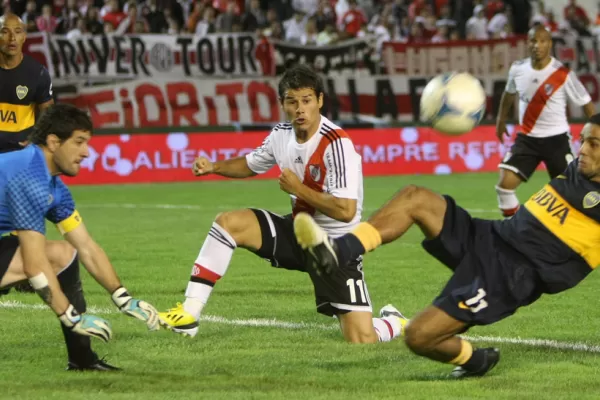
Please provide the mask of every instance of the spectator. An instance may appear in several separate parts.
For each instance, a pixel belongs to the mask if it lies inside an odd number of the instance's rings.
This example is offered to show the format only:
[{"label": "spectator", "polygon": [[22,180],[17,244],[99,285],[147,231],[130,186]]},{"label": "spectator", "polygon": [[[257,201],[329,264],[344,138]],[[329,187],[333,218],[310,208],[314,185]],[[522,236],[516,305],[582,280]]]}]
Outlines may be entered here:
[{"label": "spectator", "polygon": [[267,19],[264,11],[260,7],[260,0],[251,0],[248,8],[242,19],[242,30],[245,32],[255,32],[257,29],[265,27],[267,23]]},{"label": "spectator", "polygon": [[486,4],[485,10],[486,18],[491,21],[494,16],[505,8],[505,4],[504,4],[503,0],[488,0]]},{"label": "spectator", "polygon": [[176,35],[180,33],[181,29],[178,22],[175,18],[169,18],[168,22],[168,26],[167,33],[169,34]]},{"label": "spectator", "polygon": [[578,24],[584,28],[588,27],[590,23],[590,20],[585,9],[576,4],[576,0],[569,0],[569,4],[564,8],[564,17],[567,21],[575,19],[579,20]]},{"label": "spectator", "polygon": [[318,46],[326,46],[335,43],[338,39],[338,35],[334,23],[329,23],[331,24],[326,25],[324,29],[317,36],[316,42]]},{"label": "spectator", "polygon": [[244,0],[214,0],[212,6],[214,8],[220,13],[227,13],[232,8],[234,15],[240,15],[244,10]]},{"label": "spectator", "polygon": [[490,36],[494,37],[500,34],[504,29],[505,25],[509,23],[508,13],[508,9],[504,8],[497,11],[497,12],[489,22],[487,26],[487,30]]},{"label": "spectator", "polygon": [[[143,14],[148,26],[148,31],[151,33],[163,33],[167,31],[169,27],[163,12],[159,11],[157,5],[157,0],[149,0],[148,2],[147,11]],[[197,24],[197,19],[190,16],[188,20],[188,30],[191,32],[195,32],[195,28]],[[204,8],[203,3],[199,2],[197,2],[193,5],[201,10],[205,9]],[[202,14],[201,13],[196,17],[200,18]],[[190,21],[194,20],[193,21],[193,25],[190,25]]]},{"label": "spectator", "polygon": [[150,32],[145,19],[138,19],[137,6],[134,2],[129,4],[127,12],[127,17],[122,20],[115,32],[116,34],[121,35],[128,33],[134,33],[136,26],[137,22],[141,23],[143,27],[141,30],[141,33],[145,33]]},{"label": "spectator", "polygon": [[425,0],[413,0],[411,4],[409,5],[408,10],[408,14],[410,21],[414,21],[416,17],[421,15],[422,10],[426,8],[426,4]]},{"label": "spectator", "polygon": [[258,29],[257,34],[258,41],[255,53],[256,60],[257,60],[261,67],[262,75],[265,76],[276,76],[276,66],[275,62],[274,49],[273,45],[267,36]]},{"label": "spectator", "polygon": [[139,19],[137,20],[136,21],[133,29],[133,33],[136,34],[143,34],[148,33],[147,28],[148,30],[148,27],[144,20]]},{"label": "spectator", "polygon": [[[101,10],[100,14],[105,25],[110,23],[115,30],[119,27],[119,26],[122,21],[127,18],[126,14],[120,10],[118,0],[109,0],[106,6]],[[105,10],[104,15],[102,15],[102,10]]]},{"label": "spectator", "polygon": [[65,8],[62,9],[61,16],[59,20],[59,25],[58,32],[66,33],[76,28],[77,22],[80,17],[79,10],[76,0],[67,0],[67,4]]},{"label": "spectator", "polygon": [[88,33],[87,31],[86,22],[84,18],[80,17],[79,19],[78,17],[75,23],[75,27],[70,30],[66,33],[66,38],[70,40],[80,37],[83,35]]},{"label": "spectator", "polygon": [[24,13],[22,14],[21,18],[26,25],[30,21],[34,21],[34,23],[36,19],[39,15],[36,10],[37,10],[37,4],[35,0],[28,0],[26,5],[26,9]]},{"label": "spectator", "polygon": [[483,40],[488,39],[487,26],[487,19],[484,14],[484,7],[481,5],[476,5],[474,9],[472,17],[468,20],[466,25],[467,31],[467,39]]},{"label": "spectator", "polygon": [[58,25],[58,19],[52,15],[52,5],[47,4],[42,7],[42,15],[36,18],[36,24],[38,31],[50,33],[54,33]]},{"label": "spectator", "polygon": [[115,30],[114,26],[110,23],[105,23],[101,26],[103,26],[103,33],[109,35],[107,34],[112,34],[116,31]]},{"label": "spectator", "polygon": [[303,45],[313,46],[317,45],[317,40],[318,32],[316,22],[314,18],[309,18],[305,26],[305,30],[304,34],[300,37],[300,43]]},{"label": "spectator", "polygon": [[334,24],[335,26],[336,20],[335,12],[331,4],[326,0],[321,0],[317,8],[316,13],[312,16],[315,18],[318,32],[323,32],[327,25]]},{"label": "spectator", "polygon": [[285,33],[285,41],[300,43],[301,37],[305,33],[306,25],[306,19],[303,13],[297,10],[294,17],[284,22],[283,26]]},{"label": "spectator", "polygon": [[449,28],[453,28],[457,26],[456,20],[451,17],[451,11],[449,5],[445,5],[443,6],[442,6],[439,12],[439,18],[437,22],[436,23],[437,26],[446,26]]},{"label": "spectator", "polygon": [[264,30],[264,35],[272,39],[280,40],[284,40],[284,30],[283,26],[279,21],[275,21],[274,23],[273,21],[270,27]]},{"label": "spectator", "polygon": [[235,19],[238,14],[238,7],[235,1],[228,1],[226,10],[218,15],[216,19],[216,28],[217,32],[232,32],[232,27]]},{"label": "spectator", "polygon": [[216,31],[216,23],[215,25],[216,17],[216,13],[215,9],[210,6],[205,8],[203,16],[196,26],[195,31],[196,35],[204,36],[208,34],[215,33]]},{"label": "spectator", "polygon": [[[156,4],[156,0],[150,0],[154,3],[154,7],[152,7],[152,2],[150,6],[150,10],[148,14],[147,19],[149,23],[151,32],[156,33],[162,32],[163,28],[167,26],[167,23],[162,12],[158,11]],[[192,6],[192,10],[188,16],[186,25],[189,32],[195,32],[198,23],[202,18],[204,13],[207,6],[203,1],[195,1]],[[157,21],[159,17],[162,21]],[[158,22],[160,22],[156,25],[153,25]],[[152,14],[151,18],[148,16]],[[164,20],[164,24],[162,23]]]},{"label": "spectator", "polygon": [[591,36],[591,32],[586,28],[589,24],[589,20],[586,20],[587,16],[583,18],[577,11],[576,7],[568,7],[566,21],[574,31],[576,31],[579,36]]},{"label": "spectator", "polygon": [[299,11],[308,16],[311,16],[315,14],[318,8],[319,4],[319,0],[292,0],[291,3],[294,10]]},{"label": "spectator", "polygon": [[98,8],[94,7],[89,7],[86,14],[85,19],[87,33],[88,32],[93,35],[98,35],[104,33],[104,28],[102,24],[99,19],[99,12]]},{"label": "spectator", "polygon": [[357,0],[348,0],[349,10],[342,16],[342,23],[343,31],[347,37],[356,37],[358,32],[360,31],[363,25],[368,23],[368,22],[364,13],[357,5]]},{"label": "spectator", "polygon": [[424,35],[423,31],[423,27],[421,23],[416,22],[411,25],[411,30],[408,39],[408,43],[415,44],[419,44],[428,42]]},{"label": "spectator", "polygon": [[448,25],[442,24],[440,24],[436,33],[431,39],[432,44],[433,43],[444,43],[448,41],[449,39],[449,29]]}]

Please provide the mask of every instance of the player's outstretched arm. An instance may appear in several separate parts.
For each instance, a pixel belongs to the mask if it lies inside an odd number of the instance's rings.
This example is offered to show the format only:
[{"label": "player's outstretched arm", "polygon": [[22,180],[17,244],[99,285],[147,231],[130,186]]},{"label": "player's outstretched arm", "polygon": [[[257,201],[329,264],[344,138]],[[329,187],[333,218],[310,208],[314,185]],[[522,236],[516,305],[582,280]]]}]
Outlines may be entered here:
[{"label": "player's outstretched arm", "polygon": [[257,175],[249,168],[245,157],[238,157],[213,163],[205,157],[199,157],[194,161],[193,171],[194,175],[199,176],[214,174],[231,178],[245,178]]},{"label": "player's outstretched arm", "polygon": [[65,239],[77,250],[80,258],[85,267],[92,277],[110,293],[113,301],[120,311],[128,315],[144,321],[150,330],[159,330],[157,310],[153,306],[146,302],[132,298],[127,291],[122,285],[106,253],[93,239],[82,222],[76,228],[64,234]]},{"label": "player's outstretched arm", "polygon": [[28,230],[20,230],[18,233],[24,272],[35,291],[56,314],[64,325],[78,334],[98,338],[106,342],[112,338],[112,331],[109,322],[92,315],[80,315],[70,303],[63,292],[47,257],[45,248],[46,240],[45,236],[40,232]]}]

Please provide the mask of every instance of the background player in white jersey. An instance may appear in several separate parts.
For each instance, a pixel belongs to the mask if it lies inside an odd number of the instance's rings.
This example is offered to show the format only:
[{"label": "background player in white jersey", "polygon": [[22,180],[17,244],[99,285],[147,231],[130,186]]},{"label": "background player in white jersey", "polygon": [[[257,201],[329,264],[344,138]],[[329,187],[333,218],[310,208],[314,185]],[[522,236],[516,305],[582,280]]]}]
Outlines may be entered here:
[{"label": "background player in white jersey", "polygon": [[270,261],[272,266],[309,273],[314,286],[317,311],[328,316],[338,316],[345,340],[355,343],[371,343],[379,341],[389,341],[400,334],[405,320],[399,312],[390,305],[383,308],[381,318],[373,318],[371,304],[362,269],[362,257],[353,260],[336,274],[322,277],[309,265],[305,254],[296,241],[293,229],[293,216],[300,212],[310,213],[322,228],[335,238],[349,232],[361,221],[363,194],[361,157],[357,154],[351,140],[346,133],[319,113],[323,104],[324,86],[319,76],[308,67],[300,65],[289,69],[279,82],[279,94],[282,107],[289,123],[278,124],[270,133],[261,146],[246,156],[213,163],[202,157],[197,159],[193,169],[196,176],[212,173],[231,178],[245,178],[266,172],[276,164],[282,170],[279,180],[280,189],[289,194],[292,201],[292,214],[283,216],[259,209],[244,209],[222,213],[217,216],[195,262],[187,288],[185,302],[159,315],[161,324],[180,334],[192,336],[197,335],[200,316],[216,282],[226,273],[235,248],[242,247]]},{"label": "background player in white jersey", "polygon": [[577,105],[582,107],[587,118],[591,117],[596,111],[590,96],[575,74],[551,56],[552,40],[550,32],[541,24],[530,30],[528,36],[530,58],[514,62],[510,69],[506,88],[502,98],[497,120],[497,137],[503,144],[503,136],[507,135],[506,122],[516,96],[519,96],[519,121],[520,127],[513,145],[500,164],[500,177],[496,188],[499,207],[505,217],[513,216],[520,206],[515,191],[522,181],[527,181],[541,162],[545,163],[549,176],[553,178],[562,173],[573,159],[570,141],[570,129],[567,118],[567,98]]}]

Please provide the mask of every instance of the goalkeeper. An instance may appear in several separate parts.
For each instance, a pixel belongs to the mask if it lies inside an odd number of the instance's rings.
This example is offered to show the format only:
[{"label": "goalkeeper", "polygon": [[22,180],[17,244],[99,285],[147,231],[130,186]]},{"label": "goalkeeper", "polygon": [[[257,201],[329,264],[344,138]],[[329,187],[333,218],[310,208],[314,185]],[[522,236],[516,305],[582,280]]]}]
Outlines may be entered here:
[{"label": "goalkeeper", "polygon": [[[88,155],[88,142],[91,136],[92,122],[86,113],[70,105],[58,104],[50,107],[40,118],[29,137],[30,145],[21,150],[0,155],[0,288],[6,288],[28,279],[32,287],[50,308],[55,312],[60,322],[67,348],[68,358],[67,370],[120,370],[99,358],[91,349],[90,337],[96,337],[106,342],[113,336],[109,321],[85,313],[86,309],[79,272],[79,257],[89,272],[112,296],[112,300],[122,312],[145,322],[150,330],[158,329],[157,311],[146,302],[133,299],[122,285],[103,249],[92,239],[75,207],[70,191],[58,175],[77,176],[80,164]],[[67,241],[50,241],[45,238],[45,218],[54,223]],[[16,236],[8,234],[14,231],[18,232]]]}]

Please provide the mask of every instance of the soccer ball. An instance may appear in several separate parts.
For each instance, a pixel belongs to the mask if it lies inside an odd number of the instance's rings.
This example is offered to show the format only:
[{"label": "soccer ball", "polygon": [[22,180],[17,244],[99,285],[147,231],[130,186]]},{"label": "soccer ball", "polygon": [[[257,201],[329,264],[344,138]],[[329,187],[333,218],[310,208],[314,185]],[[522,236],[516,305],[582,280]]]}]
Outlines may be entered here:
[{"label": "soccer ball", "polygon": [[482,120],[486,106],[486,94],[479,80],[470,74],[453,72],[439,75],[429,81],[423,91],[420,102],[420,117],[422,121],[428,123],[435,129],[445,134],[458,135],[471,131]]}]

